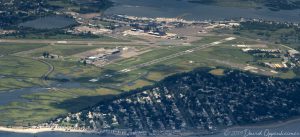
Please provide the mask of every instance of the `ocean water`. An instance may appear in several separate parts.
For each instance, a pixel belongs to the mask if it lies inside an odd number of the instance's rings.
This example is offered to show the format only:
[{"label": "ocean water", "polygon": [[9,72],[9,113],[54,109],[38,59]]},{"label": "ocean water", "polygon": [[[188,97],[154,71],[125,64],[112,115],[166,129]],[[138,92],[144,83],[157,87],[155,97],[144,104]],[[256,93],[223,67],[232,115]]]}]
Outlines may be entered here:
[{"label": "ocean water", "polygon": [[37,29],[48,29],[63,28],[72,25],[76,23],[74,19],[63,16],[45,16],[47,17],[43,17],[33,20],[29,21],[19,24],[19,26],[32,28]]},{"label": "ocean water", "polygon": [[104,13],[109,14],[123,14],[135,16],[146,17],[177,17],[181,16],[185,19],[192,20],[220,20],[227,19],[244,17],[245,18],[258,18],[268,20],[281,21],[296,22],[300,22],[300,10],[290,10],[272,11],[265,7],[262,7],[262,9],[258,9],[248,8],[249,9],[241,8],[227,7],[211,6],[193,3],[190,3],[185,0],[112,0],[115,4],[115,6],[109,9]]}]

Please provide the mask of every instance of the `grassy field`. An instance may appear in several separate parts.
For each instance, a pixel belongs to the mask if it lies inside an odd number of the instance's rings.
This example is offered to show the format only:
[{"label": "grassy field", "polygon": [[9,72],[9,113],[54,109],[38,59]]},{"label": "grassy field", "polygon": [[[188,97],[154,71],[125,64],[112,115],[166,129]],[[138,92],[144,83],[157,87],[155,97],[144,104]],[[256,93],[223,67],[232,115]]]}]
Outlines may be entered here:
[{"label": "grassy field", "polygon": [[[245,66],[249,65],[259,67],[259,68],[262,66],[258,66],[257,62],[255,62],[254,57],[249,54],[242,52],[240,48],[232,47],[231,44],[265,44],[254,40],[242,38],[237,39],[217,46],[192,53],[194,54],[186,55],[163,62],[144,68],[133,71],[128,74],[130,76],[124,75],[126,77],[125,81],[120,82],[127,82],[131,79],[135,80],[141,78],[145,78],[149,80],[156,81],[161,79],[172,74],[185,71],[189,71],[195,68],[200,67],[205,67],[224,66],[228,67],[235,66]],[[207,37],[201,41],[193,43],[193,46],[178,47],[170,48],[164,48],[150,52],[149,52],[142,56],[133,58],[119,62],[120,66],[115,64],[111,66],[107,66],[109,69],[118,70],[141,63],[146,62],[153,59],[161,57],[163,55],[167,55],[170,50],[172,54],[173,53],[191,48],[195,46],[200,46],[205,43],[215,41],[216,39],[212,37]],[[283,72],[273,76],[284,78],[292,78],[296,75],[291,72]],[[279,45],[270,44],[270,48],[280,48]],[[272,58],[267,61],[275,62],[280,60]],[[227,64],[212,61],[214,60],[223,61],[227,63]],[[123,79],[118,77],[118,80]]]},{"label": "grassy field", "polygon": [[46,92],[42,92],[28,95],[24,95],[23,98],[28,100],[30,102],[13,102],[9,104],[4,106],[0,106],[0,125],[20,125],[24,126],[31,125],[43,122],[52,118],[65,114],[69,112],[74,112],[78,111],[83,108],[89,107],[97,103],[102,99],[106,99],[112,97],[111,95],[118,94],[117,92],[109,89],[100,88],[98,89],[68,89],[50,90]]},{"label": "grassy field", "polygon": [[106,36],[93,36],[95,37],[87,36],[75,35],[71,34],[67,34],[53,33],[53,35],[49,35],[45,36],[47,34],[41,33],[28,33],[30,34],[26,34],[24,37],[8,36],[10,35],[1,37],[1,39],[16,39],[21,40],[19,39],[32,40],[37,40],[41,39],[42,40],[46,39],[51,40],[71,40],[88,41],[99,41],[116,42],[127,42],[130,40],[117,39],[112,37]]},{"label": "grassy field", "polygon": [[5,43],[1,43],[0,46],[0,55],[4,55],[11,54],[23,51],[31,50],[47,46],[46,44],[15,44]]},{"label": "grassy field", "polygon": [[94,66],[89,65],[85,66],[77,61],[65,61],[53,60],[49,60],[49,64],[50,63],[55,66],[55,69],[53,73],[49,76],[55,78],[56,76],[61,74],[62,75],[72,78],[87,77],[89,77],[96,76],[94,75],[101,72],[101,69]]},{"label": "grassy field", "polygon": [[7,78],[0,78],[0,93],[3,92],[7,92],[8,90],[17,89],[26,88],[39,85],[43,85],[42,84],[39,78],[21,78],[9,77]]},{"label": "grassy field", "polygon": [[294,48],[298,50],[300,49],[299,44],[299,38],[300,34],[298,28],[294,26],[288,26],[280,24],[278,25],[263,23],[257,23],[259,22],[252,23],[246,22],[241,24],[241,26],[235,29],[227,29],[215,30],[220,34],[235,34],[245,38],[257,40],[261,40],[266,41],[270,43],[277,44],[283,44]]},{"label": "grassy field", "polygon": [[[122,90],[126,90],[141,87],[146,85],[144,84],[140,85],[140,80],[145,79],[149,81],[157,81],[162,79],[167,76],[177,73],[191,70],[198,67],[212,66],[221,66],[224,64],[219,64],[207,59],[225,60],[229,62],[245,64],[253,60],[252,56],[242,52],[240,49],[235,48],[231,46],[232,43],[228,44],[224,44],[211,48],[206,49],[199,51],[195,51],[194,53],[182,56],[175,58],[149,66],[132,71],[122,75],[115,76],[109,79],[110,80],[109,85],[111,86],[118,85],[115,87]],[[194,42],[192,46],[186,46],[166,47],[154,50],[146,53],[141,56],[131,58],[122,60],[118,62],[104,67],[106,69],[112,73],[129,67],[143,63],[172,54],[199,46],[204,45],[202,44],[213,42],[223,37],[206,37],[202,41]],[[101,84],[106,84],[107,79],[98,82]],[[128,85],[129,85],[134,88],[129,88]],[[152,84],[147,82],[145,83]]]},{"label": "grassy field", "polygon": [[[90,79],[114,73],[123,69],[130,67],[172,54],[199,46],[221,39],[225,37],[206,37],[199,41],[195,42],[190,46],[166,46],[150,51],[138,56],[120,60],[116,62],[101,68],[89,65],[85,66],[76,60],[46,60],[55,67],[54,71],[50,74],[50,79],[54,81],[67,78],[74,83],[80,84],[80,87],[57,87],[45,92],[24,95],[21,97],[29,102],[13,102],[9,104],[0,106],[0,125],[10,125],[14,124],[21,125],[36,124],[67,113],[76,111],[94,105],[101,100],[111,97],[116,94],[143,87],[149,85],[151,85],[167,76],[178,73],[192,70],[199,67],[206,67],[225,66],[212,60],[219,60],[229,62],[233,64],[240,64],[245,65],[253,61],[253,57],[248,54],[244,53],[239,49],[230,45],[244,42],[256,44],[258,43],[240,38],[236,40],[213,47],[201,50],[149,66],[141,68],[125,73],[116,75],[102,79],[95,83],[89,81]],[[31,86],[39,83],[38,79],[33,78],[29,79],[29,77],[39,77],[48,70],[48,66],[40,62],[23,58],[11,56],[0,57],[0,75],[15,75],[20,76],[32,81],[28,82],[21,81],[21,83],[14,78],[8,78],[0,79],[0,89],[4,88],[8,89],[16,86],[18,88]],[[57,54],[65,54],[66,58],[70,58],[74,54],[91,49],[67,45],[69,46],[51,46],[41,47],[37,50],[28,56],[34,55],[42,50],[39,49],[45,48]],[[277,74],[282,77],[290,78],[293,74],[292,72]],[[219,69],[210,72],[216,75],[222,75],[223,71]],[[6,81],[2,85],[1,80]]]},{"label": "grassy field", "polygon": [[[56,44],[54,45],[49,45],[45,46],[30,50],[24,50],[27,52],[21,52],[17,54],[21,56],[32,57],[38,57],[42,56],[44,52],[48,52],[51,54],[59,55],[61,57],[67,58],[71,58],[79,60],[78,56],[76,59],[75,55],[80,53],[96,49],[102,48],[109,49],[115,48],[119,45],[112,44],[100,45],[78,45],[60,44]],[[137,45],[133,46],[129,45],[122,45],[124,46],[128,46],[137,48],[137,49],[145,47],[142,45]]]},{"label": "grassy field", "polygon": [[154,84],[153,83],[148,81],[139,79],[140,80],[133,81],[135,82],[129,83],[127,84],[122,87],[121,88],[126,91],[134,90],[135,89],[150,85]]},{"label": "grassy field", "polygon": [[15,89],[29,87],[37,85],[41,85],[40,77],[48,70],[48,66],[40,62],[30,59],[23,58],[14,56],[5,56],[0,58],[0,76],[2,76],[0,79],[0,92],[4,91],[5,90]]},{"label": "grassy field", "polygon": [[48,52],[52,54],[53,54],[66,57],[71,55],[79,53],[90,50],[98,48],[98,46],[94,46],[80,45],[48,45],[50,46],[43,47],[33,51],[32,53],[26,55],[32,56],[36,56],[34,57],[41,56],[42,56],[43,52],[47,51]]},{"label": "grassy field", "polygon": [[0,70],[0,74],[3,75],[11,75],[15,76],[24,77],[34,78],[39,77],[47,71],[48,67],[44,64],[35,60],[20,57],[12,56],[5,56],[0,58],[0,66],[1,64]]},{"label": "grassy field", "polygon": [[[132,89],[127,86],[129,85],[134,88],[145,86],[145,84],[140,85],[134,83],[139,83],[139,80],[157,81],[162,79],[167,76],[177,73],[192,70],[198,67],[207,67],[224,66],[228,67],[235,66],[245,66],[249,65],[256,66],[257,64],[254,60],[253,56],[249,54],[242,52],[240,48],[232,47],[232,44],[260,44],[259,42],[252,40],[243,38],[239,38],[236,40],[232,41],[213,47],[201,50],[202,51],[196,51],[191,54],[186,55],[175,58],[149,66],[132,71],[126,74],[118,75],[108,79],[101,80],[98,82],[99,84],[108,85],[121,90],[125,90]],[[199,41],[193,43],[192,46],[186,46],[166,47],[158,49],[155,49],[140,56],[122,60],[113,64],[104,67],[105,71],[101,71],[102,75],[111,73],[143,63],[172,54],[178,52],[193,48],[196,46],[200,46],[206,43],[209,43],[225,37],[206,37]],[[276,76],[283,77],[292,76],[290,72],[287,74],[283,73]],[[226,62],[226,64],[213,61],[213,60]],[[269,60],[274,62],[278,59],[274,58]],[[221,72],[215,72],[220,75]]]}]

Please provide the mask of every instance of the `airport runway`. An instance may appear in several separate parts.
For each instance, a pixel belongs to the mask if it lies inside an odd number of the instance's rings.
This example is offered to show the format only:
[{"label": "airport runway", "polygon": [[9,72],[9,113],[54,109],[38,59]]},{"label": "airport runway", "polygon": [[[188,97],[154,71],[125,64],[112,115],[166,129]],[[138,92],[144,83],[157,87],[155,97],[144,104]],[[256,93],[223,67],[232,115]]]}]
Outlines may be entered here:
[{"label": "airport runway", "polygon": [[124,69],[121,70],[112,74],[107,75],[99,77],[95,79],[89,80],[92,82],[96,82],[106,77],[111,77],[115,75],[126,73],[127,73],[134,70],[145,67],[155,64],[171,59],[188,54],[191,54],[196,51],[211,47],[221,44],[225,42],[230,41],[236,39],[235,37],[230,37],[217,41],[207,44],[200,46],[195,47],[187,50],[175,53],[164,57],[160,58],[144,63],[140,64]]},{"label": "airport runway", "polygon": [[138,69],[139,68],[148,66],[171,59],[188,54],[191,54],[196,51],[211,47],[228,41],[236,39],[234,37],[230,37],[228,38],[227,38],[214,42],[200,46],[183,51],[176,53],[160,58],[144,63],[134,66],[131,67],[126,69],[121,70],[120,72],[127,72]]},{"label": "airport runway", "polygon": [[100,41],[90,40],[92,41],[88,40],[26,40],[8,39],[0,39],[0,43],[6,43],[23,44],[49,44],[56,45],[54,44],[69,45],[104,45],[150,45],[150,43],[141,41],[137,41],[123,42],[116,42],[104,41],[98,40]]}]

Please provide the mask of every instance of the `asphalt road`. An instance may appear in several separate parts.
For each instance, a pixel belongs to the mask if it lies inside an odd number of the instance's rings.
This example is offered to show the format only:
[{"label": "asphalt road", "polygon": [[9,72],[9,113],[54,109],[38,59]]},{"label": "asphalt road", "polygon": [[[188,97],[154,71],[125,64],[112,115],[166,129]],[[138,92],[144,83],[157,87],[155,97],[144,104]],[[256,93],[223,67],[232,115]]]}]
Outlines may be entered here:
[{"label": "asphalt road", "polygon": [[48,76],[54,71],[54,66],[48,62],[44,60],[40,59],[34,59],[36,60],[47,65],[48,67],[48,71],[47,72],[43,74],[41,78],[44,80],[47,80]]}]

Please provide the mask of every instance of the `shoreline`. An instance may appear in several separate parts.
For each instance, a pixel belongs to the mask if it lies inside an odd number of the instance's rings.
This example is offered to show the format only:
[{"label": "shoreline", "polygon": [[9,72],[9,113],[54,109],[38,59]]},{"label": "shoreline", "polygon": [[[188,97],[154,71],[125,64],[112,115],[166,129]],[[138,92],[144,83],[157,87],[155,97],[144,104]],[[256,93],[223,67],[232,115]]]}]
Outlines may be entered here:
[{"label": "shoreline", "polygon": [[8,128],[6,127],[0,126],[0,132],[18,133],[33,134],[47,132],[64,132],[69,133],[67,132],[72,133],[96,133],[96,131],[90,130],[83,130],[67,128],[45,128],[47,127],[43,128],[44,127],[38,128],[33,128],[17,127]]},{"label": "shoreline", "polygon": [[236,129],[247,128],[253,129],[258,128],[276,128],[286,125],[294,123],[300,123],[300,117],[298,116],[299,117],[295,117],[285,120],[277,120],[277,121],[275,120],[262,123],[252,124],[238,126],[240,125],[238,125],[226,128],[223,129],[228,130]]},{"label": "shoreline", "polygon": [[[68,128],[55,128],[45,127],[35,128],[17,127],[13,127],[11,128],[0,126],[0,132],[19,133],[29,134],[33,134],[47,132],[56,132],[75,133],[91,133],[89,134],[96,133],[100,133],[94,130],[84,130]],[[274,122],[269,122],[265,123],[241,126],[236,126],[225,128],[219,131],[220,132],[224,131],[225,130],[229,130],[245,128],[253,128],[251,129],[258,128],[275,128],[283,126],[288,124],[300,122],[300,117],[296,117],[288,120],[282,120]]]}]

